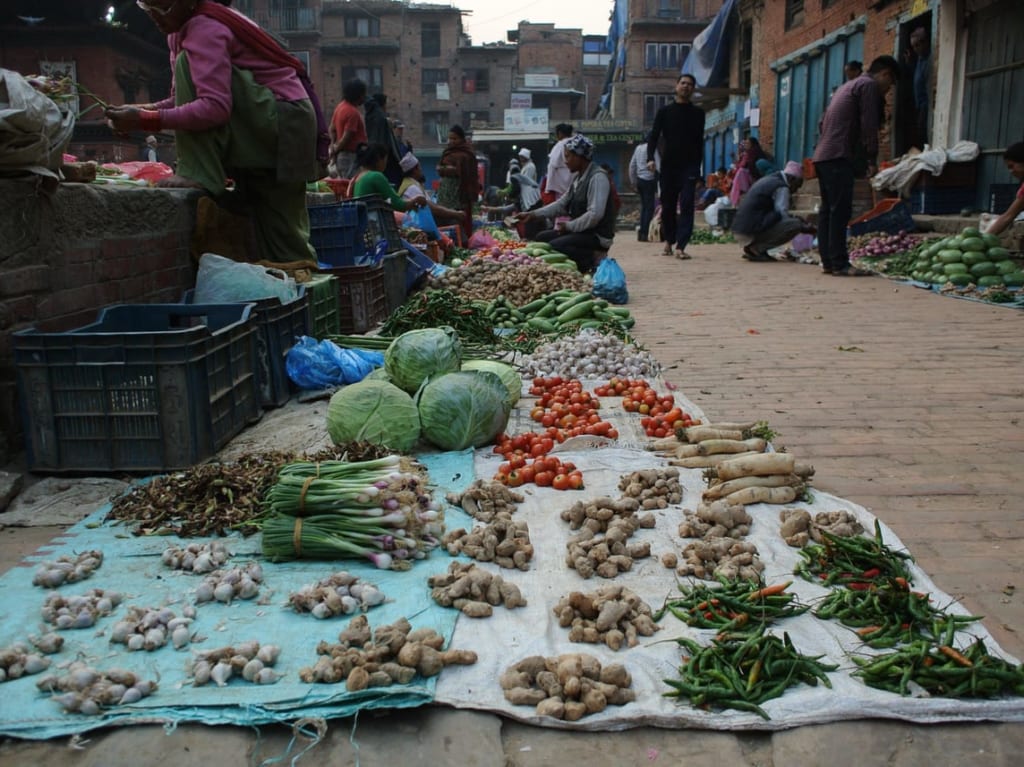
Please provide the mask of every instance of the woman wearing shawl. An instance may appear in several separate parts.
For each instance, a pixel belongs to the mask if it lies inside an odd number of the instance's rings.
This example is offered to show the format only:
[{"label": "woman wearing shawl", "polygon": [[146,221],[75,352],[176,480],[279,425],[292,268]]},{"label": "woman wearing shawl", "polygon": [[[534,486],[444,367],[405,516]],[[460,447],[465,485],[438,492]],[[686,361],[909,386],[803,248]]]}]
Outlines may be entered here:
[{"label": "woman wearing shawl", "polygon": [[438,191],[438,203],[445,207],[457,209],[463,212],[463,221],[459,224],[462,231],[463,242],[467,242],[472,233],[472,209],[479,193],[476,157],[462,127],[454,124],[448,133],[448,144],[441,157],[437,170],[441,179]]},{"label": "woman wearing shawl", "polygon": [[[305,182],[320,178],[329,142],[325,120],[302,65],[248,18],[213,0],[138,0],[137,4],[167,36],[173,76],[171,97],[157,103],[108,107],[105,115],[116,131],[175,129],[178,159],[177,174],[161,181],[159,185],[203,189],[224,205],[246,205],[255,226],[262,259],[281,261],[316,259],[316,254],[309,242],[309,223],[305,197]],[[227,192],[225,181],[230,176],[236,187]]]}]

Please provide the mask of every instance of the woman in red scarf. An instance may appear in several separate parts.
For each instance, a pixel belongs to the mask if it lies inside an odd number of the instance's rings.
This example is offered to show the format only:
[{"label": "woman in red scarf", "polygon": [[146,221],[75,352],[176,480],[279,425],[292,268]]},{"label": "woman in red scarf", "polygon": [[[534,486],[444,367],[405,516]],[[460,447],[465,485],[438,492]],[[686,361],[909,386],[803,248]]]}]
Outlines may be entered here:
[{"label": "woman in red scarf", "polygon": [[461,225],[463,241],[467,243],[472,233],[472,210],[479,193],[476,156],[462,127],[454,124],[449,131],[447,148],[443,152],[437,170],[441,179],[438,191],[438,204],[463,211],[464,219]]},{"label": "woman in red scarf", "polygon": [[[309,243],[309,223],[305,200],[305,183],[321,176],[319,161],[326,158],[327,128],[303,66],[247,17],[213,0],[139,0],[138,5],[167,37],[173,75],[171,96],[157,103],[108,107],[106,117],[117,131],[174,129],[178,156],[177,174],[160,185],[202,188],[227,207],[246,207],[255,225],[262,259],[281,261],[315,259],[315,252]],[[226,190],[226,178],[234,180],[234,189]]]}]

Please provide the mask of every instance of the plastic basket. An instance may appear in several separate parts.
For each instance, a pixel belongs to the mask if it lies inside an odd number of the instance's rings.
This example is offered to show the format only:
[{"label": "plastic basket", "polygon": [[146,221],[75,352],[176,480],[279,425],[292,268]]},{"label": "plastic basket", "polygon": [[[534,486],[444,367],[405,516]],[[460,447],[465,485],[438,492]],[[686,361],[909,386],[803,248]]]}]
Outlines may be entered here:
[{"label": "plastic basket", "polygon": [[42,332],[33,328],[11,334],[29,470],[36,472],[90,474],[117,472],[147,474],[187,468],[210,458],[262,412],[254,361],[257,330],[250,304],[194,305],[190,304],[116,305],[102,309],[96,322],[69,332]]},{"label": "plastic basket", "polygon": [[328,268],[321,270],[337,278],[339,322],[339,333],[365,333],[388,317],[384,270],[383,265]]},{"label": "plastic basket", "polygon": [[364,204],[347,201],[341,203],[311,206],[307,209],[310,220],[310,241],[317,252],[318,259],[321,263],[333,266],[346,266],[357,265],[367,257],[367,209]]},{"label": "plastic basket", "polygon": [[382,261],[384,272],[384,278],[386,302],[386,310],[389,315],[404,304],[407,295],[406,276],[408,269],[409,252],[403,249],[392,253],[386,254]]},{"label": "plastic basket", "polygon": [[339,318],[339,297],[336,277],[326,274],[316,274],[306,283],[309,296],[309,325],[312,336],[319,340],[331,335],[337,335],[340,331]]},{"label": "plastic basket", "polygon": [[401,240],[399,228],[395,218],[395,212],[388,202],[378,195],[366,195],[352,198],[348,203],[360,203],[365,205],[367,214],[366,245],[368,252],[373,252],[378,242],[387,241],[385,252],[395,252],[403,247]]},{"label": "plastic basket", "polygon": [[916,229],[910,210],[904,201],[898,198],[887,198],[880,202],[868,212],[850,222],[848,226],[848,235],[853,236],[874,232],[879,232],[893,234],[912,231]]},{"label": "plastic basket", "polygon": [[[289,349],[294,345],[297,338],[310,333],[309,300],[306,285],[300,283],[297,287],[297,299],[288,303],[282,303],[278,297],[254,300],[253,317],[258,329],[257,340],[256,368],[262,405],[269,408],[282,406],[290,399],[292,387],[285,368],[285,358]],[[194,290],[185,292],[183,303],[192,304]]]}]

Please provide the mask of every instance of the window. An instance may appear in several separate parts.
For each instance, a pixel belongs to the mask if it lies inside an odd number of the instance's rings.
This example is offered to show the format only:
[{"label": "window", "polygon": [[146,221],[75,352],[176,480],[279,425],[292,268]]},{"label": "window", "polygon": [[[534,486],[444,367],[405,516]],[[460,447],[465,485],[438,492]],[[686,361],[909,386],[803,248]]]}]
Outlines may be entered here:
[{"label": "window", "polygon": [[449,127],[449,117],[447,112],[423,112],[421,122],[423,133],[427,138],[435,138],[438,144],[447,144]]},{"label": "window", "polygon": [[421,28],[421,55],[425,57],[439,57],[441,54],[441,30],[439,21],[423,22]]},{"label": "window", "polygon": [[645,70],[668,69],[678,72],[691,48],[690,44],[684,43],[646,43],[645,48]]},{"label": "window", "polygon": [[674,94],[644,94],[643,99],[644,111],[643,120],[644,124],[652,124],[656,113],[660,108],[674,99]]},{"label": "window", "polygon": [[695,0],[655,0],[657,7],[657,16],[664,18],[671,17],[696,18],[695,5]]},{"label": "window", "polygon": [[803,0],[786,0],[785,7],[785,29],[789,29],[803,24],[804,18],[804,4]]},{"label": "window", "polygon": [[489,92],[489,70],[484,68],[479,69],[471,69],[463,70],[462,77],[462,92],[465,94],[480,93],[485,93]]},{"label": "window", "polygon": [[366,17],[345,16],[345,37],[380,37],[380,24],[379,19]]},{"label": "window", "polygon": [[464,111],[462,114],[462,121],[461,123],[464,128],[470,128],[476,126],[484,126],[490,124],[489,111],[485,110],[475,110],[471,111]]},{"label": "window", "polygon": [[611,55],[606,49],[605,40],[585,40],[583,42],[583,66],[596,66],[607,67],[611,59]]},{"label": "window", "polygon": [[741,24],[740,35],[740,44],[739,87],[745,91],[749,91],[752,84],[752,24],[748,21]]},{"label": "window", "polygon": [[421,94],[435,94],[437,89],[436,86],[441,83],[446,84],[449,82],[449,69],[423,69],[421,75]]},{"label": "window", "polygon": [[368,86],[368,92],[372,93],[383,89],[383,82],[382,67],[343,67],[341,71],[341,78],[343,83],[357,78],[363,81]]}]

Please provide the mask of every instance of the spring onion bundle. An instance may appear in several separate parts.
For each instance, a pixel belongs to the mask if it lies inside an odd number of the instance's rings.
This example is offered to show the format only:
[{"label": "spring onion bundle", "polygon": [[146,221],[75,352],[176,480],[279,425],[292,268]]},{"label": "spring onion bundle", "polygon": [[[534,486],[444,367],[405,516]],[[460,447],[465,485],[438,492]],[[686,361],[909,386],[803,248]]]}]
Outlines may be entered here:
[{"label": "spring onion bundle", "polygon": [[343,557],[365,557],[382,569],[407,569],[411,560],[423,558],[438,545],[444,530],[442,512],[424,485],[422,476],[410,465],[404,467],[400,456],[388,456],[380,459],[360,462],[331,461],[319,463],[295,463],[284,466],[267,495],[267,504],[271,513],[263,522],[262,546],[264,555],[273,561],[303,558],[328,559]]}]

